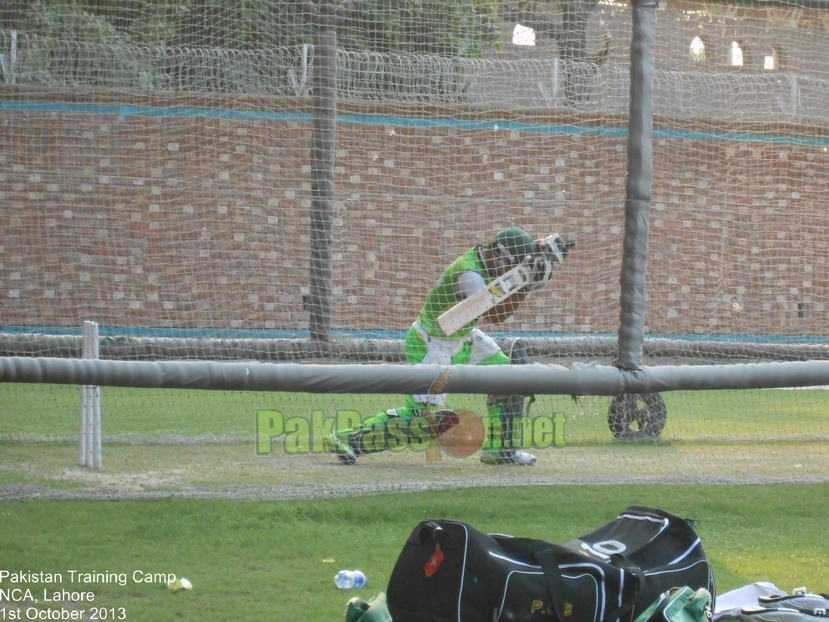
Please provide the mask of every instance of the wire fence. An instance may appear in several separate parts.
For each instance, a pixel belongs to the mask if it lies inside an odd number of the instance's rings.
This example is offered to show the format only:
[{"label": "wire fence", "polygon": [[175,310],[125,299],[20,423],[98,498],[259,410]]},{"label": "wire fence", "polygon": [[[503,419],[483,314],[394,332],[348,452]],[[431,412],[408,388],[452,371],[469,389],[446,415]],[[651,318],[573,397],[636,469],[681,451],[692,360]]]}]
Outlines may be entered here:
[{"label": "wire fence", "polygon": [[[284,96],[310,96],[313,67],[313,45],[255,50],[115,45],[76,40],[65,40],[1,31],[3,80],[8,84],[98,88]],[[580,63],[553,58],[519,60],[454,58],[417,54],[338,51],[338,94],[341,99],[428,104],[455,104],[515,110],[567,108],[596,113],[627,114],[630,70],[625,65]],[[655,71],[654,114],[670,118],[765,123],[793,123],[825,127],[829,121],[829,79],[791,73],[756,74]]]}]

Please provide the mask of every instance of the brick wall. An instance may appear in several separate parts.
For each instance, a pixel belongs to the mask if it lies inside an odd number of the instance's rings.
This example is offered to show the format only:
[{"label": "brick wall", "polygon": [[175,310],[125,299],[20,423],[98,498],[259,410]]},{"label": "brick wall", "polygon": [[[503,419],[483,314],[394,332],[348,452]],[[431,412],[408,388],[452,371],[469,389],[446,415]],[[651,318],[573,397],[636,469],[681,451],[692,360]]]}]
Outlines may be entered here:
[{"label": "brick wall", "polygon": [[[152,113],[138,114],[107,108],[75,113],[59,106],[0,112],[0,325],[78,326],[88,318],[105,325],[158,328],[301,329],[307,327],[308,257],[310,214],[310,125],[306,108],[281,105],[284,115],[193,116],[191,108],[157,104]],[[401,111],[390,111],[365,123],[341,123],[338,128],[333,300],[335,329],[404,330],[415,317],[427,289],[453,257],[513,223],[538,237],[557,230],[579,244],[548,290],[533,294],[506,329],[534,331],[615,332],[618,325],[618,286],[623,228],[625,156],[624,121],[537,116],[518,120],[548,125],[549,130],[509,125],[496,114],[480,118],[480,126],[463,125],[463,110],[430,110],[442,122],[402,123]],[[705,135],[687,128],[654,140],[655,173],[649,258],[647,330],[652,333],[825,334],[827,293],[826,252],[829,158],[821,138],[793,141],[795,128],[776,128],[783,141]]]}]

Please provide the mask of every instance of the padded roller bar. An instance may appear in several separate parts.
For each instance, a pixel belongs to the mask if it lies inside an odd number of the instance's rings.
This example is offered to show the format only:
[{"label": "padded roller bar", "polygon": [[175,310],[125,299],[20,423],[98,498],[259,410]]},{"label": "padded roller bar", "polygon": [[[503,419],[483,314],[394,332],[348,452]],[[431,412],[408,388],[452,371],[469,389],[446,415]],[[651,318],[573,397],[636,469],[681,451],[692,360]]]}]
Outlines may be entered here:
[{"label": "padded roller bar", "polygon": [[[0,357],[0,382],[10,382],[218,390],[344,393],[414,394],[427,392],[434,380],[446,368],[433,365],[313,365],[246,362],[170,361],[112,361],[54,358]],[[647,393],[695,389],[740,389],[819,386],[829,385],[829,362],[823,361],[717,365],[643,367],[639,370],[625,371],[612,366],[575,364],[570,367],[537,363],[518,366],[483,367],[464,365],[453,366],[445,391],[451,393],[505,393],[580,395],[618,395],[624,393]]]}]

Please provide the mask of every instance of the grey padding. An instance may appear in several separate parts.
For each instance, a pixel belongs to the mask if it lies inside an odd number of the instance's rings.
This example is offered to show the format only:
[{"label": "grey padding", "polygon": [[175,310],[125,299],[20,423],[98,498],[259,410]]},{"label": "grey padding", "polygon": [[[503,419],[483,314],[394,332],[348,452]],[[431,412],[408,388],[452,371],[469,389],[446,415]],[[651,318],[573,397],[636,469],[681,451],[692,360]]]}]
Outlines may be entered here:
[{"label": "grey padding", "polygon": [[620,325],[618,330],[619,346],[616,365],[622,369],[631,370],[640,368],[644,339],[646,296],[646,265],[650,208],[652,195],[653,168],[652,155],[653,111],[654,49],[656,26],[656,0],[633,0],[630,77],[630,94],[627,151],[628,162],[627,169],[625,211],[625,228],[620,279]]},{"label": "grey padding", "polygon": [[[283,363],[184,361],[110,361],[86,359],[2,357],[0,361],[0,382],[10,382],[163,388],[331,393],[414,394],[426,392],[445,367],[433,365],[324,365]],[[825,361],[713,365],[644,367],[638,370],[626,371],[613,366],[576,363],[569,367],[537,363],[513,366],[452,366],[445,393],[504,393],[583,395],[616,395],[624,393],[649,393],[675,390],[764,388],[829,385],[829,362]]]}]

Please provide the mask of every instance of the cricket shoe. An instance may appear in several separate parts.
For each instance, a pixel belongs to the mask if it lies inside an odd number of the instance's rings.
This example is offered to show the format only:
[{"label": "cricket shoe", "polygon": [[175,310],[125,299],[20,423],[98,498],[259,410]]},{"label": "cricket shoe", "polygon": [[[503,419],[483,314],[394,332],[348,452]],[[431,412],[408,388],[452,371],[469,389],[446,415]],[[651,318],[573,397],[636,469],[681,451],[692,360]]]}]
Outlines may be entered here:
[{"label": "cricket shoe", "polygon": [[347,465],[355,465],[357,461],[356,455],[353,449],[349,444],[339,440],[336,435],[336,433],[332,433],[332,436],[324,438],[324,445],[327,450],[335,453],[341,463]]},{"label": "cricket shoe", "polygon": [[481,454],[481,462],[488,465],[532,465],[536,464],[537,460],[535,456],[526,452],[515,450],[502,450],[490,451],[484,450]]},{"label": "cricket shoe", "polygon": [[796,590],[792,594],[776,596],[768,596],[760,597],[758,601],[759,606],[769,608],[785,608],[794,609],[811,615],[822,616],[827,616],[829,613],[829,596],[821,594],[812,594]]},{"label": "cricket shoe", "polygon": [[822,616],[810,614],[799,610],[786,607],[772,608],[751,605],[742,607],[739,616],[734,616],[741,622],[804,622],[809,621],[820,622],[826,618]]}]

